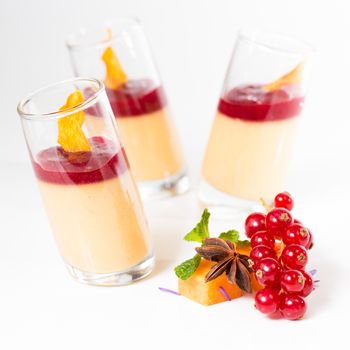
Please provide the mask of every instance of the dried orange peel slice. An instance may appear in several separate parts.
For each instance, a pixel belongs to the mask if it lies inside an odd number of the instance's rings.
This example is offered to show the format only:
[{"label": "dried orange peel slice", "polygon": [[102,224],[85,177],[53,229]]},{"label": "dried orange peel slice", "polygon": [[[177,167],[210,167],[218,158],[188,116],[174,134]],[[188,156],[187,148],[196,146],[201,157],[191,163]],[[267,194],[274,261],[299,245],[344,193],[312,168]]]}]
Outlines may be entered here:
[{"label": "dried orange peel slice", "polygon": [[[91,147],[88,140],[85,135],[82,129],[82,126],[85,120],[85,116],[83,111],[80,111],[61,118],[58,121],[58,142],[66,152],[87,152],[91,151]],[[77,90],[68,96],[65,106],[64,104],[59,110],[62,111],[72,108],[78,105],[84,101],[84,97],[81,91]]]},{"label": "dried orange peel slice", "polygon": [[294,84],[298,84],[301,82],[301,78],[303,69],[303,63],[300,63],[292,70],[277,80],[264,86],[265,91],[270,91],[277,90],[286,85]]},{"label": "dried orange peel slice", "polygon": [[[105,83],[108,87],[112,89],[116,89],[127,82],[127,76],[123,69],[121,64],[115,53],[111,47],[107,47],[103,53],[102,58],[103,62],[105,63],[106,71]],[[112,36],[112,31],[109,27],[107,30],[108,34],[108,40],[110,40]]]},{"label": "dried orange peel slice", "polygon": [[106,73],[105,82],[107,86],[112,89],[116,89],[127,82],[127,76],[123,69],[119,60],[111,47],[107,47],[102,56],[102,60],[104,61],[106,68]]}]

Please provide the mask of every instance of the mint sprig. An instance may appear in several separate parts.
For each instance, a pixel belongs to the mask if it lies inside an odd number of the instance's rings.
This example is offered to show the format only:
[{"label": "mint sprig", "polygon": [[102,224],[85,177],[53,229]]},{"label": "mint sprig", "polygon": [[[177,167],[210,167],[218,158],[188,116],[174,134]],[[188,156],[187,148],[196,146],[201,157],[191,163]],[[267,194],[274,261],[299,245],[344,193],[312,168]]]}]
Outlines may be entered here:
[{"label": "mint sprig", "polygon": [[250,247],[251,245],[249,240],[239,240],[235,243],[237,243],[237,246],[242,248],[245,247]]},{"label": "mint sprig", "polygon": [[221,233],[218,238],[219,238],[230,241],[234,243],[237,243],[239,241],[239,237],[240,235],[238,231],[234,230],[229,230],[229,231]]},{"label": "mint sprig", "polygon": [[200,264],[201,258],[197,253],[194,257],[185,261],[179,265],[175,267],[175,273],[177,277],[183,280],[187,280],[196,270]]},{"label": "mint sprig", "polygon": [[209,237],[209,230],[208,226],[210,214],[208,210],[209,209],[204,209],[200,222],[195,226],[195,228],[185,235],[184,240],[189,241],[203,243],[204,239]]},{"label": "mint sprig", "polygon": [[[190,232],[185,235],[184,240],[192,242],[197,242],[203,244],[204,240],[210,237],[209,230],[209,222],[210,214],[208,209],[204,209],[200,221]],[[196,255],[180,264],[181,265],[176,266],[174,270],[176,275],[179,279],[185,280],[192,276],[197,269],[201,261],[201,257],[197,254]],[[239,238],[240,235],[238,231],[234,230],[228,230],[230,231],[222,232],[219,236],[219,238],[233,242],[242,247],[249,246],[250,242],[246,240],[244,241],[240,241]]]}]

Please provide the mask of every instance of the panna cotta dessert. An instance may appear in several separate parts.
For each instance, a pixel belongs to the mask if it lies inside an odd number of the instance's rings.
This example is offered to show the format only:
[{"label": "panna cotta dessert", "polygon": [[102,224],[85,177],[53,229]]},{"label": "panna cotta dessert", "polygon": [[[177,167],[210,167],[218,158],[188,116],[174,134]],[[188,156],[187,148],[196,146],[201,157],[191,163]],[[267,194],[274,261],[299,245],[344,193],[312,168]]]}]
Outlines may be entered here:
[{"label": "panna cotta dessert", "polygon": [[307,75],[312,49],[309,45],[300,40],[267,30],[258,30],[251,27],[240,30],[225,77],[222,90],[202,164],[202,179],[198,193],[199,200],[206,205],[217,209],[220,215],[236,216],[251,211],[257,211],[261,201],[270,202],[276,193],[283,192],[285,184],[299,120],[302,113],[306,92]]},{"label": "panna cotta dessert", "polygon": [[[137,182],[143,199],[151,199],[167,197],[182,193],[188,190],[189,184],[185,169],[185,164],[178,133],[171,117],[171,113],[162,83],[159,77],[148,42],[139,23],[131,18],[120,18],[109,22],[102,26],[97,28],[84,29],[70,36],[67,43],[76,75],[96,76],[104,82],[107,94],[120,131],[121,139],[130,162],[130,166]],[[90,131],[100,133],[103,127],[100,121],[99,110],[89,110],[86,117],[89,119]]]},{"label": "panna cotta dessert", "polygon": [[45,208],[60,252],[65,262],[71,266],[83,271],[99,274],[106,274],[124,270],[141,262],[150,254],[151,248],[147,240],[148,229],[144,220],[142,209],[134,205],[139,200],[134,192],[126,190],[134,187],[127,163],[122,149],[117,149],[112,142],[101,137],[95,137],[88,140],[92,149],[89,153],[82,152],[70,160],[62,147],[51,147],[40,152],[35,158],[33,165],[39,184]]},{"label": "panna cotta dessert", "polygon": [[[76,78],[49,86],[31,95],[19,105],[18,110],[21,117],[34,171],[37,178],[44,205],[58,248],[70,274],[78,281],[88,284],[110,286],[127,284],[149,275],[154,265],[153,249],[150,235],[137,187],[131,172],[125,151],[119,139],[116,123],[102,82],[95,79]],[[100,133],[96,133],[95,126],[90,124],[87,115],[99,111]],[[62,102],[64,97],[67,102],[57,110],[57,104]]]},{"label": "panna cotta dessert", "polygon": [[[176,131],[171,119],[168,116],[169,113],[165,97],[164,92],[161,86],[155,86],[151,80],[132,80],[126,82],[114,89],[106,87],[106,91],[120,131],[121,135],[135,178],[139,181],[149,181],[160,180],[174,175],[182,171],[184,166],[182,153]],[[90,120],[90,125],[94,125],[97,132],[100,132],[103,127],[100,122],[98,112],[87,116]]]},{"label": "panna cotta dessert", "polygon": [[303,97],[299,95],[297,87],[290,84],[269,91],[262,85],[245,85],[236,87],[224,94],[220,99],[216,116],[212,127],[202,168],[202,175],[205,181],[219,191],[248,200],[256,200],[262,197],[269,199],[277,192],[283,189],[284,182],[293,145],[296,128],[303,103]]}]

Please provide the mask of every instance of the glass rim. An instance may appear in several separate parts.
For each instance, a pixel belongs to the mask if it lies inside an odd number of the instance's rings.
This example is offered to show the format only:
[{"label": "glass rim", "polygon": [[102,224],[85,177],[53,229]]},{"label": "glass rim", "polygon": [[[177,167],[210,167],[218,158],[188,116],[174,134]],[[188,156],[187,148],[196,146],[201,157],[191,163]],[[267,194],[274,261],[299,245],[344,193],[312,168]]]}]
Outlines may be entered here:
[{"label": "glass rim", "polygon": [[[21,118],[29,120],[35,120],[40,118],[40,120],[56,119],[64,117],[84,110],[95,104],[96,100],[100,97],[101,93],[105,91],[105,87],[102,81],[98,79],[92,78],[77,77],[53,83],[40,88],[30,93],[18,103],[17,107],[17,111]],[[41,113],[29,113],[25,111],[26,104],[30,102],[34,97],[50,89],[69,84],[72,85],[78,82],[86,82],[95,83],[98,88],[92,95],[81,103],[73,107],[68,108],[63,111],[56,110],[56,111]]]},{"label": "glass rim", "polygon": [[[265,48],[273,51],[289,55],[299,55],[306,56],[315,52],[316,50],[312,45],[305,40],[301,38],[267,28],[253,27],[248,26],[240,29],[238,33],[238,39],[246,40],[254,44]],[[263,39],[258,37],[263,35],[266,35],[270,37],[279,38],[299,46],[298,49],[289,48],[270,43]]]},{"label": "glass rim", "polygon": [[65,42],[66,46],[70,49],[78,50],[79,49],[89,49],[89,48],[102,46],[103,47],[115,41],[120,37],[120,33],[112,33],[112,36],[102,41],[94,41],[86,43],[77,42],[73,42],[73,37],[78,36],[84,37],[88,33],[92,31],[107,29],[109,25],[111,26],[116,23],[120,23],[124,22],[129,23],[130,27],[141,26],[141,21],[138,17],[134,16],[121,16],[113,19],[109,19],[96,25],[90,26],[83,26],[79,28],[75,31],[70,33],[67,38]]}]

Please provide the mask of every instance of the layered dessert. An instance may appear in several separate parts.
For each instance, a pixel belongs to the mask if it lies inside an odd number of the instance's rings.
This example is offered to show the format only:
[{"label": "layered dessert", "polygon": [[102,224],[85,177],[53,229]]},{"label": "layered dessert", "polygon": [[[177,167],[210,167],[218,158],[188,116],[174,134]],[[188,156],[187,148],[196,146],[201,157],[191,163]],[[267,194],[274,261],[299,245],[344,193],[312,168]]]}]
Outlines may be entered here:
[{"label": "layered dessert", "polygon": [[[62,118],[58,122],[59,135],[58,140],[60,145],[44,149],[34,156],[32,162],[52,229],[60,251],[65,262],[71,266],[84,272],[100,274],[106,274],[125,270],[141,262],[147,258],[151,249],[148,242],[148,231],[132,177],[129,172],[129,167],[123,149],[119,147],[112,141],[103,137],[97,137],[86,138],[81,128],[84,121],[84,112],[81,111]],[[75,105],[83,99],[81,93],[74,93],[68,99],[67,105],[63,106],[62,110]]]},{"label": "layered dessert", "polygon": [[[183,168],[183,159],[175,128],[168,116],[167,104],[162,87],[147,79],[129,80],[123,70],[115,54],[111,48],[107,48],[102,57],[106,67],[106,73],[105,84],[108,97],[119,127],[121,135],[135,178],[139,181],[147,181],[160,180],[179,173]],[[101,133],[102,124],[97,110],[88,116],[90,125],[94,125],[96,131]]]},{"label": "layered dessert", "polygon": [[303,103],[303,97],[300,93],[298,85],[292,77],[294,70],[274,83],[266,85],[243,85],[235,87],[223,95],[219,102],[217,114],[214,121],[205,156],[202,169],[202,175],[206,182],[218,190],[231,195],[250,200],[255,200],[260,197],[272,198],[273,194],[283,189],[283,184],[286,174],[293,144],[298,118],[301,112]]},{"label": "layered dessert", "polygon": [[103,274],[121,271],[137,264],[145,259],[150,251],[145,235],[147,229],[142,214],[141,208],[134,207],[137,200],[127,188],[134,188],[122,150],[117,151],[112,143],[102,138],[96,137],[88,140],[92,147],[91,154],[82,153],[70,161],[61,147],[54,147],[41,151],[33,162],[34,169],[37,176],[44,203],[55,238],[61,254],[66,263],[82,271]]}]

